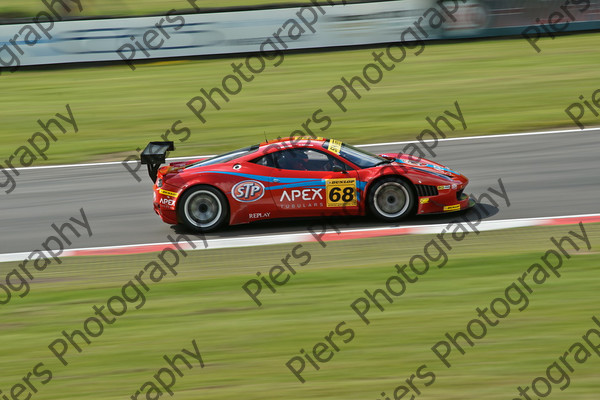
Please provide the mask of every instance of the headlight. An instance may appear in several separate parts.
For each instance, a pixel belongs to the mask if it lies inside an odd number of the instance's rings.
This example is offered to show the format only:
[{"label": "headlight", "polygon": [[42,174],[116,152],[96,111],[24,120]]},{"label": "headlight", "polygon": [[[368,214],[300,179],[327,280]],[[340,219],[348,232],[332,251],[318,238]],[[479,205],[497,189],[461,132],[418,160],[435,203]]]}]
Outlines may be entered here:
[{"label": "headlight", "polygon": [[158,188],[161,188],[163,185],[163,180],[160,178],[158,178],[156,184]]}]

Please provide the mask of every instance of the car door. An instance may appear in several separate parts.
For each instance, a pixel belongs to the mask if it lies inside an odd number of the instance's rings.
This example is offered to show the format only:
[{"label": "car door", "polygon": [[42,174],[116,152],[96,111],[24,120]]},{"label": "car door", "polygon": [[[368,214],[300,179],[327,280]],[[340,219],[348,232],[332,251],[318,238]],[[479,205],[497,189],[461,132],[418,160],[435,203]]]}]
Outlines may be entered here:
[{"label": "car door", "polygon": [[358,174],[354,169],[340,160],[321,150],[313,148],[294,148],[281,150],[270,154],[271,158],[272,180],[269,190],[276,208],[281,216],[293,217],[331,215],[356,215],[358,211],[357,186]]}]

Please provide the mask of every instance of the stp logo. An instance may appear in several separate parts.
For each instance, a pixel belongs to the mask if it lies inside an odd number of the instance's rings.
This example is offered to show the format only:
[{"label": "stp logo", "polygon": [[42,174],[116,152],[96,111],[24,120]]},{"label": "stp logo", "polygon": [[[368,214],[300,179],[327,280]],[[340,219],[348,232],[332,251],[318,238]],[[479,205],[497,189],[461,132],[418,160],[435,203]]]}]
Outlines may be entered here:
[{"label": "stp logo", "polygon": [[240,202],[253,202],[258,200],[263,197],[265,192],[265,188],[263,184],[257,181],[251,180],[247,180],[239,183],[235,185],[232,189],[231,193],[234,199]]}]

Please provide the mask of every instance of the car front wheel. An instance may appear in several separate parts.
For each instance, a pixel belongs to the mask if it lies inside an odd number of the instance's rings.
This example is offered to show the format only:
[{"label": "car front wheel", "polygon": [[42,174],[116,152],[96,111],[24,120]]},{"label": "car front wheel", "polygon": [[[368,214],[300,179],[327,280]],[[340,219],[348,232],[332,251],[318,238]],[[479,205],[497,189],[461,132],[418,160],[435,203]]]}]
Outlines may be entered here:
[{"label": "car front wheel", "polygon": [[186,191],[178,203],[178,215],[180,220],[184,225],[192,230],[202,232],[207,232],[215,230],[224,225],[228,217],[229,210],[227,200],[221,192],[213,187],[205,185],[198,185]]},{"label": "car front wheel", "polygon": [[390,222],[394,222],[402,219],[411,214],[414,208],[415,200],[414,192],[411,185],[401,179],[393,177],[389,177],[376,182],[369,192],[369,197],[368,202],[371,212],[379,219]]}]

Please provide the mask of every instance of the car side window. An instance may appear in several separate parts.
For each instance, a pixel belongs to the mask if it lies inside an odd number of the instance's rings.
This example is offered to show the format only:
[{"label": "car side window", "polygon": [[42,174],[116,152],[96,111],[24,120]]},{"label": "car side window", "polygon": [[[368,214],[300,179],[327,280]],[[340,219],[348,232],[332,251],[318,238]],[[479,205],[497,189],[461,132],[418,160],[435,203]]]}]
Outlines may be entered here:
[{"label": "car side window", "polygon": [[273,160],[273,155],[271,154],[267,154],[251,161],[252,162],[258,165],[260,165],[275,168],[275,164]]},{"label": "car side window", "polygon": [[349,169],[344,163],[332,156],[322,152],[306,148],[297,148],[284,150],[273,153],[273,160],[276,168],[289,170],[306,171],[332,171],[334,166],[338,166],[345,170]]}]

